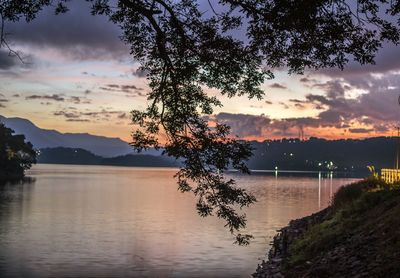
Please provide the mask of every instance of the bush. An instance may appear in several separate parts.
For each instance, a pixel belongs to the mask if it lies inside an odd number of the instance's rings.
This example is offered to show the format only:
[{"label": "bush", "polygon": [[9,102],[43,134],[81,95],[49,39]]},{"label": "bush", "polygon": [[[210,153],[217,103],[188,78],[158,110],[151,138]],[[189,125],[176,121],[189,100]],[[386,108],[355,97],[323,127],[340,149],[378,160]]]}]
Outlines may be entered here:
[{"label": "bush", "polygon": [[36,154],[31,143],[25,141],[24,135],[13,135],[14,131],[4,126],[4,124],[0,123],[0,181],[6,181],[11,180],[20,179],[24,177],[24,171],[30,168],[33,163],[36,163]]},{"label": "bush", "polygon": [[335,194],[332,201],[332,207],[336,210],[343,207],[345,205],[353,202],[359,198],[365,192],[370,192],[384,190],[390,190],[396,186],[389,185],[382,180],[372,177],[361,181],[344,186],[339,189]]}]

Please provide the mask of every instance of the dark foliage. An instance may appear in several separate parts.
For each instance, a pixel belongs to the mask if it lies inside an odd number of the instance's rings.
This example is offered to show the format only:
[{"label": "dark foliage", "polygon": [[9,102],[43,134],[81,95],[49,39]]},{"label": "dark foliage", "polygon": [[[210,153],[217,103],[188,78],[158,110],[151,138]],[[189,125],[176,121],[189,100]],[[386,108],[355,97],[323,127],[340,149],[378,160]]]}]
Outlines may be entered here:
[{"label": "dark foliage", "polygon": [[40,149],[40,153],[37,158],[38,163],[63,164],[95,165],[129,166],[150,167],[174,167],[179,166],[179,163],[174,159],[166,157],[140,154],[126,155],[109,158],[104,158],[94,154],[86,150],[78,148],[70,148],[58,147],[56,148],[46,148]]},{"label": "dark foliage", "polygon": [[[210,4],[209,13],[201,12],[197,1],[185,0],[178,1],[164,0],[87,0],[93,3],[92,14],[107,14],[112,21],[123,28],[125,41],[131,46],[131,53],[142,65],[141,69],[146,73],[152,91],[148,94],[149,106],[145,111],[132,111],[132,120],[139,128],[134,132],[132,145],[139,150],[144,148],[164,146],[167,155],[183,159],[184,164],[177,176],[181,191],[191,191],[198,196],[198,210],[202,217],[213,213],[227,221],[227,225],[233,233],[245,225],[245,217],[234,210],[234,205],[247,206],[255,201],[254,197],[235,187],[234,181],[225,179],[223,173],[229,166],[248,174],[248,170],[243,161],[251,156],[250,146],[229,137],[229,129],[226,125],[209,126],[202,116],[213,113],[213,108],[222,104],[214,97],[209,96],[204,92],[203,87],[215,88],[227,96],[244,95],[261,98],[263,94],[259,87],[266,78],[273,78],[272,68],[285,67],[291,73],[302,73],[306,68],[342,67],[351,59],[363,63],[373,63],[373,58],[384,41],[399,43],[399,28],[396,23],[400,10],[400,1],[372,0],[355,1],[255,0],[220,0]],[[21,0],[17,1],[1,1],[0,6],[1,21],[32,20],[43,6],[54,5],[56,14],[68,11],[66,0]],[[247,244],[249,236],[238,234],[237,242]],[[3,32],[0,45],[9,48]],[[222,12],[217,13],[212,5],[220,5]],[[233,33],[241,33],[241,40]]]},{"label": "dark foliage", "polygon": [[316,138],[311,138],[305,141],[301,141],[297,138],[277,140],[270,140],[262,142],[251,142],[254,149],[254,154],[248,163],[249,168],[259,170],[273,169],[277,166],[279,170],[297,170],[328,171],[332,170],[336,171],[357,172],[361,172],[368,173],[367,165],[374,165],[375,169],[388,168],[393,168],[395,164],[395,154],[397,138],[391,137],[375,137],[377,138],[360,139],[362,140],[354,139],[328,140]]},{"label": "dark foliage", "polygon": [[24,135],[13,135],[13,130],[6,127],[0,122],[0,181],[4,181],[20,179],[24,178],[24,171],[30,168],[32,164],[36,163],[36,154],[31,143],[25,141]]}]

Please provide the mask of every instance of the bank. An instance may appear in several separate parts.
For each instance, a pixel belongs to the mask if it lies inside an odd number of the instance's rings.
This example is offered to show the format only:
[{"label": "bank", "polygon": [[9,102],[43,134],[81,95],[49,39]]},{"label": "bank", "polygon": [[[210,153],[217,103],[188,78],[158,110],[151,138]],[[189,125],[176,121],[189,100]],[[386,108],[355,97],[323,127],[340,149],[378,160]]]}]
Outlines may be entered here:
[{"label": "bank", "polygon": [[373,179],[368,179],[342,187],[334,196],[331,206],[313,215],[292,221],[274,237],[271,248],[267,256],[252,276],[257,277],[398,277],[400,270],[400,186],[387,184],[381,180]]}]

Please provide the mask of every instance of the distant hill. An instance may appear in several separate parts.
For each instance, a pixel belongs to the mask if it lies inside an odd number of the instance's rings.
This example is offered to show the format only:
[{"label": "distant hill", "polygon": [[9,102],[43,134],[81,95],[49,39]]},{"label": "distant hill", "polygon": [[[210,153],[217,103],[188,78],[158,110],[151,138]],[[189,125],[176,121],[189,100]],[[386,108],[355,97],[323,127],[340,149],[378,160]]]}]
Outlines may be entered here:
[{"label": "distant hill", "polygon": [[70,148],[59,147],[55,148],[47,148],[41,149],[37,159],[38,163],[59,164],[68,164],[91,165],[104,165],[127,166],[156,167],[176,167],[180,165],[175,159],[165,156],[156,156],[144,154],[133,154],[108,158],[104,158],[94,154],[86,150],[78,148]]},{"label": "distant hill", "polygon": [[[324,171],[328,170],[349,171],[367,171],[366,165],[374,165],[376,169],[389,167],[393,169],[395,162],[397,137],[376,137],[359,140],[349,139],[329,140],[314,138],[304,141],[297,139],[267,140],[263,142],[250,142],[254,150],[254,155],[248,162],[249,168],[255,170],[272,170],[276,167],[280,170],[303,170]],[[0,121],[9,127],[15,130],[17,134],[24,134],[28,140],[38,149],[43,149],[38,162],[47,163],[96,164],[134,166],[176,166],[177,164],[174,159],[161,155],[161,151],[151,150],[137,154],[133,154],[133,149],[129,144],[117,138],[111,138],[86,134],[61,133],[54,130],[41,129],[28,120],[19,118],[7,118],[0,116]]]},{"label": "distant hill", "polygon": [[[96,155],[107,157],[111,157],[133,153],[133,148],[126,142],[118,138],[112,138],[101,136],[92,135],[85,133],[63,133],[53,130],[41,129],[28,120],[21,118],[7,118],[0,115],[0,122],[2,122],[8,127],[14,130],[18,134],[24,134],[28,141],[30,141],[36,149],[62,147],[77,148],[81,148],[89,151]],[[155,150],[151,150],[143,153],[154,155],[160,155],[160,152]]]},{"label": "distant hill", "polygon": [[[276,167],[280,170],[336,171],[357,172],[367,172],[367,165],[374,165],[377,170],[381,168],[393,168],[395,164],[396,144],[397,138],[378,137],[361,140],[328,140],[315,138],[305,141],[301,141],[297,139],[289,139],[261,142],[251,142],[254,149],[254,155],[248,162],[249,168],[255,170],[272,170]],[[39,163],[85,164],[127,166],[151,166],[156,167],[175,166],[179,166],[179,163],[173,158],[166,156],[154,156],[145,154],[141,154],[117,156],[112,158],[104,158],[82,149],[76,148],[62,148],[49,148],[41,149],[41,153],[38,158]]]},{"label": "distant hill", "polygon": [[367,171],[366,165],[374,165],[376,169],[385,168],[391,168],[395,167],[397,138],[393,137],[376,137],[359,140],[348,139],[334,140],[329,140],[314,138],[304,141],[297,139],[270,140],[262,142],[252,142],[254,156],[250,160],[248,164],[251,169],[275,169],[276,166],[281,170],[325,170],[354,171]]}]

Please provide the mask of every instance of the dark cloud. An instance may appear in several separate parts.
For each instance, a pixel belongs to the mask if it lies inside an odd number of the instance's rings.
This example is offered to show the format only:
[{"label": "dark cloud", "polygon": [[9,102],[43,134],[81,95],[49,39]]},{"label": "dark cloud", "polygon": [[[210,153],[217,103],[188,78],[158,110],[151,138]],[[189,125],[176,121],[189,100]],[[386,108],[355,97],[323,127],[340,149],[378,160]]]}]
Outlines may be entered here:
[{"label": "dark cloud", "polygon": [[274,83],[269,86],[271,88],[283,89],[287,89],[287,87],[278,83]]},{"label": "dark cloud", "polygon": [[139,78],[143,78],[147,77],[148,73],[148,72],[143,70],[139,68],[135,70],[132,73],[132,75],[137,77]]},{"label": "dark cloud", "polygon": [[67,100],[75,104],[90,104],[91,102],[91,100],[85,97],[73,96],[72,96]]},{"label": "dark cloud", "polygon": [[305,127],[313,127],[315,128],[319,126],[319,119],[308,117],[301,118],[271,119],[264,115],[233,114],[229,113],[221,113],[214,116],[214,118],[210,118],[207,120],[228,124],[232,129],[232,134],[241,138],[261,137],[265,139],[277,137],[297,136],[299,130]]},{"label": "dark cloud", "polygon": [[273,104],[271,101],[265,100],[265,103],[270,105]]},{"label": "dark cloud", "polygon": [[57,111],[52,114],[55,116],[63,116],[68,119],[76,119],[80,117],[80,115],[74,112],[58,111]]},{"label": "dark cloud", "polygon": [[257,116],[254,115],[240,114],[220,113],[215,116],[215,121],[226,124],[230,125],[232,129],[233,134],[240,137],[255,136],[262,136],[264,132],[263,133],[263,128],[267,127],[271,121],[268,117],[263,115]]},{"label": "dark cloud", "polygon": [[119,88],[119,85],[115,84],[109,84],[105,86],[108,86],[106,87],[113,88]]},{"label": "dark cloud", "polygon": [[138,90],[140,91],[144,89],[142,88],[137,87],[134,85],[121,85],[120,87],[122,91],[127,92],[131,91],[132,90]]},{"label": "dark cloud", "polygon": [[128,119],[129,118],[128,114],[124,112],[124,113],[119,114],[118,117],[120,119]]},{"label": "dark cloud", "polygon": [[17,98],[21,96],[19,94],[15,94],[14,93],[13,97]]},{"label": "dark cloud", "polygon": [[0,49],[0,70],[8,70],[15,66],[19,62],[21,62],[15,56],[11,56],[7,51],[3,50]]},{"label": "dark cloud", "polygon": [[323,83],[318,83],[313,85],[314,88],[319,88],[325,91],[327,95],[328,98],[334,98],[343,97],[345,93],[346,90],[350,90],[351,89],[349,86],[343,85],[340,81],[336,80],[332,81],[330,81]]},{"label": "dark cloud", "polygon": [[90,122],[90,120],[86,119],[68,119],[65,121],[70,122]]},{"label": "dark cloud", "polygon": [[[363,86],[366,92],[352,98],[344,96],[346,92],[357,87],[359,83],[353,88],[346,84],[346,80],[336,80],[318,84],[316,85],[325,92],[325,95],[308,94],[305,101],[313,104],[318,109],[322,108],[325,110],[320,112],[317,118],[321,127],[332,127],[344,129],[349,128],[349,132],[353,133],[380,132],[387,132],[400,118],[400,108],[398,107],[397,100],[399,96],[399,91],[391,88],[399,88],[400,82],[396,74],[389,74],[382,77],[368,77],[368,86]],[[365,125],[360,128],[359,125]]]},{"label": "dark cloud", "polygon": [[75,104],[90,104],[91,102],[91,100],[85,97],[73,96],[67,97],[63,95],[58,94],[55,94],[51,95],[31,95],[24,98],[27,100],[44,100],[61,102],[68,101],[66,102],[71,102]]},{"label": "dark cloud", "polygon": [[350,128],[349,131],[351,133],[369,133],[373,131],[374,131],[374,129],[358,128]]},{"label": "dark cloud", "polygon": [[136,97],[140,96],[141,97],[146,95],[144,92],[143,93],[144,89],[136,86],[134,85],[127,85],[111,84],[107,84],[107,85],[99,87],[101,90],[110,92],[125,93],[126,98],[127,97]]},{"label": "dark cloud", "polygon": [[6,106],[1,103],[0,104],[0,108],[5,108]]},{"label": "dark cloud", "polygon": [[80,111],[74,107],[69,107],[62,110],[53,112],[53,116],[59,116],[63,117],[68,121],[80,122],[99,121],[107,121],[111,118],[120,119],[127,118],[126,112],[114,110],[103,109],[99,111],[85,111],[87,112]]},{"label": "dark cloud", "polygon": [[279,102],[280,105],[285,109],[289,109],[290,108],[287,104],[283,102]]},{"label": "dark cloud", "polygon": [[52,94],[54,95],[31,95],[24,98],[27,100],[32,100],[41,99],[57,101],[65,101],[65,98],[60,95],[56,94]]},{"label": "dark cloud", "polygon": [[12,41],[40,47],[49,47],[54,48],[63,52],[63,54],[79,60],[95,59],[100,60],[120,58],[129,55],[129,49],[118,37],[123,33],[118,26],[109,21],[106,16],[92,16],[90,13],[90,4],[85,1],[71,1],[68,5],[70,10],[66,14],[54,15],[54,7],[48,7],[38,14],[37,18],[28,23],[24,21],[13,23],[7,22],[6,28],[11,34]]},{"label": "dark cloud", "polygon": [[305,109],[306,107],[306,106],[300,103],[295,103],[295,105],[293,105],[297,108],[301,109]]},{"label": "dark cloud", "polygon": [[378,52],[375,58],[375,64],[360,65],[358,62],[350,61],[346,67],[342,70],[335,68],[329,68],[320,70],[316,73],[323,74],[330,77],[336,78],[343,77],[343,78],[361,76],[368,75],[372,73],[386,73],[392,71],[396,71],[400,69],[400,59],[396,59],[400,56],[400,47],[389,43],[384,43],[382,48]]},{"label": "dark cloud", "polygon": [[[350,86],[343,80],[334,80],[323,83],[319,83],[317,87],[325,93],[320,95],[314,94],[307,94],[304,99],[290,99],[289,102],[294,104],[295,107],[302,109],[307,105],[311,105],[321,111],[314,117],[287,118],[275,119],[271,119],[265,116],[222,113],[215,117],[217,120],[222,119],[224,123],[232,126],[232,133],[243,138],[255,136],[264,138],[297,136],[300,131],[313,136],[321,136],[317,130],[321,128],[332,128],[337,130],[335,134],[348,134],[348,136],[361,135],[369,135],[387,133],[397,125],[400,118],[400,108],[398,102],[400,90],[392,88],[400,88],[400,80],[399,76],[394,74],[373,78],[369,77],[370,84],[367,91],[355,97],[346,96],[346,93],[355,88]],[[280,102],[282,106],[290,108],[286,103]]]}]

